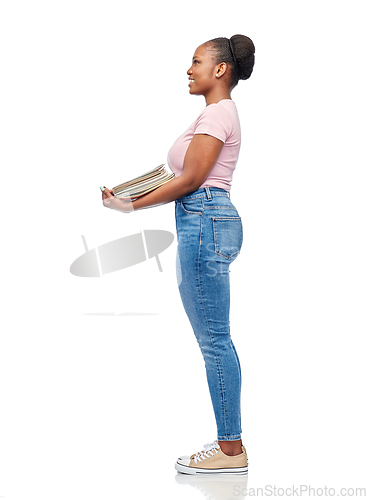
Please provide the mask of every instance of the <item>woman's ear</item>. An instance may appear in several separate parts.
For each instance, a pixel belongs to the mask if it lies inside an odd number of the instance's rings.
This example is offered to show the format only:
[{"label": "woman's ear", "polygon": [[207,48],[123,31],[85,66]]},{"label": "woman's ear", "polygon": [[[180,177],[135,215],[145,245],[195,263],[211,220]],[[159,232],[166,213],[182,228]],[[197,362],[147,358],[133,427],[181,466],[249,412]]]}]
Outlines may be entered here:
[{"label": "woman's ear", "polygon": [[224,75],[226,72],[228,68],[227,64],[224,61],[216,66],[216,77],[218,78]]}]

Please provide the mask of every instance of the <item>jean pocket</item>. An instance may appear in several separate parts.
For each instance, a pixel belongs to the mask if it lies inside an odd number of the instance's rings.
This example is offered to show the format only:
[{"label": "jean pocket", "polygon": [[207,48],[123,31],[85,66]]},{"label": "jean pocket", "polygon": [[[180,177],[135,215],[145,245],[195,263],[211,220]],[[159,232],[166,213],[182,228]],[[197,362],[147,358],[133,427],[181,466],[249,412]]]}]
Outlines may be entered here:
[{"label": "jean pocket", "polygon": [[243,240],[243,231],[241,217],[237,216],[230,217],[212,217],[213,224],[214,246],[215,253],[229,260],[234,258],[239,254]]},{"label": "jean pocket", "polygon": [[182,208],[185,213],[190,214],[202,214],[203,208],[203,204],[201,199],[192,199],[194,200],[181,201],[180,203]]}]

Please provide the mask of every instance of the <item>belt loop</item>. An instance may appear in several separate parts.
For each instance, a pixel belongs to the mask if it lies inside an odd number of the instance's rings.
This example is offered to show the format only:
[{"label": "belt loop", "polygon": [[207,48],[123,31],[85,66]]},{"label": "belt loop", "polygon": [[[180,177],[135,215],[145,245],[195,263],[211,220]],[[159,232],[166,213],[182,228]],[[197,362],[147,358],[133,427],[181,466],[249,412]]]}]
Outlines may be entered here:
[{"label": "belt loop", "polygon": [[205,187],[207,198],[208,200],[212,200],[212,196],[210,190],[210,188],[209,187]]}]

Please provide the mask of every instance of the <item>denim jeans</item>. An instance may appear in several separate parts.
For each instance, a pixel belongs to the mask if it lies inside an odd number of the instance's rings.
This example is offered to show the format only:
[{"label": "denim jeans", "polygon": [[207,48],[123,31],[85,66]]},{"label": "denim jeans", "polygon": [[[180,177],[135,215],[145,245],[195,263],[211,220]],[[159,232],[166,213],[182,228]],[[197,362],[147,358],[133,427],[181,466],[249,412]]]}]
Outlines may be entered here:
[{"label": "denim jeans", "polygon": [[177,276],[182,302],[201,350],[205,363],[208,384],[217,426],[217,439],[223,441],[233,441],[241,438],[241,410],[240,406],[241,370],[237,354],[231,339],[229,318],[230,308],[230,290],[229,267],[239,253],[242,245],[243,235],[241,218],[231,201],[228,192],[220,188],[210,187],[200,189],[176,201],[175,211],[178,246],[177,253]]}]

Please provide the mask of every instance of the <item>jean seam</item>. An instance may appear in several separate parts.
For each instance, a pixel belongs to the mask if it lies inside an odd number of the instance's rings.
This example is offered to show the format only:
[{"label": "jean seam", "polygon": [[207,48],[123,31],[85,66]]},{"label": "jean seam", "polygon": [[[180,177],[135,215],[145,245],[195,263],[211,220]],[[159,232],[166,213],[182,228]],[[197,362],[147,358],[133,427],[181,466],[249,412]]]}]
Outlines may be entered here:
[{"label": "jean seam", "polygon": [[209,206],[205,207],[206,210],[215,209],[219,209],[224,210],[229,209],[227,210],[232,210],[236,211],[236,209],[230,206]]},{"label": "jean seam", "polygon": [[236,441],[241,439],[241,434],[237,434],[239,435],[229,436],[217,436],[218,441]]},{"label": "jean seam", "polygon": [[212,346],[215,355],[217,367],[217,374],[219,378],[220,384],[221,397],[222,413],[224,417],[224,426],[226,434],[227,432],[227,418],[225,408],[225,400],[224,391],[225,393],[224,387],[223,380],[220,363],[219,364],[219,359],[216,348],[213,342],[213,338],[209,326],[208,319],[205,307],[205,303],[203,299],[202,286],[200,271],[201,264],[200,259],[201,250],[201,246],[199,246],[198,263],[198,280],[203,311],[205,316],[207,330]]},{"label": "jean seam", "polygon": [[[239,386],[240,393],[240,398],[241,398],[242,378],[241,369],[239,359],[231,338],[230,344],[232,351],[236,360],[239,375],[240,387]],[[242,431],[241,413],[240,413],[239,430]],[[241,399],[240,401],[240,410],[241,412]]]},{"label": "jean seam", "polygon": [[[200,243],[199,243],[201,247],[202,239],[202,233],[203,221],[204,207],[204,203],[202,200],[202,210],[201,214],[200,229]],[[200,251],[200,247],[199,246],[199,251]],[[199,252],[199,257],[200,255],[200,253]]]},{"label": "jean seam", "polygon": [[194,211],[190,211],[185,208],[183,203],[182,201],[180,202],[179,203],[184,212],[190,215],[197,215],[202,214],[202,212]]}]

